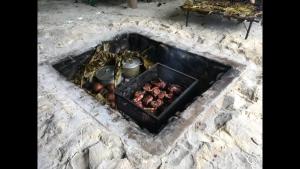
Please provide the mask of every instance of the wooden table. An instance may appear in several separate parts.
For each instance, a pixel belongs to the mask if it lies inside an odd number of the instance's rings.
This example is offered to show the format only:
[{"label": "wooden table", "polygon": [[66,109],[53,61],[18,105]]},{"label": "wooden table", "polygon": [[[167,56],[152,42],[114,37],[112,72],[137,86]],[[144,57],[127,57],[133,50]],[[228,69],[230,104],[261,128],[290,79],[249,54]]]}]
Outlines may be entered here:
[{"label": "wooden table", "polygon": [[[253,15],[248,16],[234,15],[229,15],[225,13],[227,12],[216,10],[211,10],[203,8],[194,8],[193,5],[194,3],[195,5],[195,0],[193,0],[193,4],[183,4],[185,5],[180,6],[182,10],[186,12],[186,26],[188,26],[188,24],[189,16],[190,12],[197,12],[206,15],[216,14],[217,15],[221,15],[228,18],[229,19],[233,18],[236,19],[241,23],[245,21],[246,21],[250,22],[248,28],[245,29],[247,29],[247,33],[246,34],[245,39],[247,39],[251,28],[254,21],[255,22],[259,22],[259,17],[261,16],[262,12],[263,11],[259,11]],[[235,5],[233,1],[232,3],[231,0],[228,1],[234,5]],[[202,1],[198,2],[201,3],[201,2]],[[251,10],[253,8],[252,6]],[[249,4],[248,5],[249,7]]]}]

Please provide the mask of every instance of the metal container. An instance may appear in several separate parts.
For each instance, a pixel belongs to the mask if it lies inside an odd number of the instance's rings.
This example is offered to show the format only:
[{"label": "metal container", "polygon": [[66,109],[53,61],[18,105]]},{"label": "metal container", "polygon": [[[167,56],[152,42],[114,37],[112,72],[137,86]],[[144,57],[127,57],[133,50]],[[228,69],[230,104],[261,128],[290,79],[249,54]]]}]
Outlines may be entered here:
[{"label": "metal container", "polygon": [[139,58],[130,58],[128,59],[124,61],[123,60],[122,71],[123,76],[127,78],[131,78],[137,76],[139,73],[140,72],[140,68],[141,62]]},{"label": "metal container", "polygon": [[[103,84],[105,85],[109,84],[113,84],[114,82],[114,72],[115,66],[108,65],[110,66],[105,66],[98,70],[97,69],[96,75],[95,75],[98,80]],[[122,81],[122,78],[119,78],[119,82],[118,80],[117,85]]]},{"label": "metal container", "polygon": [[[184,110],[186,104],[192,102],[193,100],[198,94],[199,81],[195,78],[178,71],[162,64],[158,63],[151,68],[147,70],[135,78],[130,79],[130,81],[121,84],[116,90],[116,103],[119,110],[133,119],[142,127],[147,128],[150,132],[154,133],[158,133],[163,127],[171,116],[175,115],[176,112]],[[136,106],[131,100],[133,96],[135,91],[140,90],[145,84],[154,79],[158,79],[158,78],[168,83],[178,84],[184,88],[183,92],[169,105],[161,112],[157,115],[151,114]]]}]

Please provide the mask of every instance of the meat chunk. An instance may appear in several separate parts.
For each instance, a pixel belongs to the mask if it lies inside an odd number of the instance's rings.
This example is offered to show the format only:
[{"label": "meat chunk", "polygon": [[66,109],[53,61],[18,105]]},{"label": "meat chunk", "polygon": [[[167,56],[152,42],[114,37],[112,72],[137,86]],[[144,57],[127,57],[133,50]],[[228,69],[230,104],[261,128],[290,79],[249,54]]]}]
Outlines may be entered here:
[{"label": "meat chunk", "polygon": [[174,98],[174,94],[172,93],[169,93],[165,94],[165,97],[169,99],[173,99]]},{"label": "meat chunk", "polygon": [[134,97],[139,97],[140,95],[144,95],[145,93],[145,91],[137,91],[134,93]]},{"label": "meat chunk", "polygon": [[134,94],[134,99],[133,100],[134,102],[138,102],[142,100],[144,96],[144,93],[146,92],[142,91],[136,91]]},{"label": "meat chunk", "polygon": [[177,95],[181,93],[182,91],[182,87],[176,84],[171,84],[168,88],[168,90],[169,92]]},{"label": "meat chunk", "polygon": [[93,88],[96,93],[99,93],[104,87],[102,84],[97,82],[96,84],[95,82]]},{"label": "meat chunk", "polygon": [[157,101],[153,101],[150,103],[151,107],[152,107],[156,109],[162,105],[163,103],[164,102],[160,99],[155,100]]},{"label": "meat chunk", "polygon": [[144,107],[141,101],[137,101],[139,102],[135,102],[135,105],[143,109]]},{"label": "meat chunk", "polygon": [[169,84],[159,79],[152,81],[148,83],[145,83],[141,91],[137,91],[134,93],[134,97],[133,101],[136,106],[141,108],[145,111],[149,113],[156,113],[156,111],[163,111],[164,107],[173,102],[176,97],[183,91],[183,87],[179,85],[175,84]]},{"label": "meat chunk", "polygon": [[168,93],[165,95],[165,99],[166,97],[169,104],[170,103],[174,100],[174,94],[172,93]]},{"label": "meat chunk", "polygon": [[115,92],[115,85],[113,84],[109,84],[105,87],[111,92]]},{"label": "meat chunk", "polygon": [[153,96],[149,95],[146,95],[148,96],[144,97],[143,101],[144,105],[147,105],[153,100]]},{"label": "meat chunk", "polygon": [[153,96],[157,97],[160,93],[161,92],[159,88],[160,87],[155,87],[157,86],[153,87],[151,92]]},{"label": "meat chunk", "polygon": [[150,89],[152,88],[151,84],[147,83],[143,86],[143,90],[149,92],[153,91]]},{"label": "meat chunk", "polygon": [[162,91],[158,94],[157,98],[158,96],[158,99],[162,99],[167,96],[165,95],[167,94],[166,91]]},{"label": "meat chunk", "polygon": [[112,91],[111,93],[108,93],[107,96],[107,100],[111,102],[115,102],[115,95]]},{"label": "meat chunk", "polygon": [[156,81],[152,81],[151,84],[153,84],[155,86],[161,88],[159,89],[164,89],[166,87],[166,83],[160,79]]}]

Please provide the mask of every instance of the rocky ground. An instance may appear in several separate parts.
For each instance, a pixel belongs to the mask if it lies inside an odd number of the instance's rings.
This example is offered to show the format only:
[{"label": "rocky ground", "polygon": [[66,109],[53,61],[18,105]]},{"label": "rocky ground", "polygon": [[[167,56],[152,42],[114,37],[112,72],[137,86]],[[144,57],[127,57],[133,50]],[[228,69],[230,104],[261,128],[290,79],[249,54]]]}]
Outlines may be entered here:
[{"label": "rocky ground", "polygon": [[[122,168],[126,169],[135,168],[159,169],[188,168],[223,168],[231,169],[236,168],[262,168],[262,31],[260,23],[254,23],[248,39],[244,40],[246,32],[245,25],[214,16],[205,17],[192,13],[189,26],[185,28],[185,15],[179,8],[183,0],[164,0],[147,3],[139,2],[137,9],[127,8],[126,1],[116,0],[108,3],[103,0],[98,0],[95,8],[82,2],[76,3],[71,0],[38,0],[38,168],[42,169],[57,168],[68,168],[73,169],[86,168],[99,169]],[[173,149],[160,156],[154,156],[132,146],[123,140],[119,134],[110,131],[105,127],[110,120],[104,107],[92,109],[94,114],[102,114],[100,121],[83,107],[68,96],[72,94],[86,97],[82,92],[74,92],[74,86],[67,82],[62,81],[60,76],[47,64],[73,54],[78,54],[98,44],[102,41],[108,39],[121,32],[138,32],[154,39],[195,53],[206,52],[249,65],[249,69],[234,88],[226,94],[225,100],[212,123],[218,127],[217,131],[212,133],[206,132],[202,123],[198,122],[179,139]]]}]

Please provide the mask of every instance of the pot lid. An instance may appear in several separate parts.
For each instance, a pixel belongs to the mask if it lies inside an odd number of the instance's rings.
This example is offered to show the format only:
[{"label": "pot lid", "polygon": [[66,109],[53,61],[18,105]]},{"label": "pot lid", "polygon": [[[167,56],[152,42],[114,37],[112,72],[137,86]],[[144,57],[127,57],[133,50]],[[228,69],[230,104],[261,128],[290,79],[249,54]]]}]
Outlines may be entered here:
[{"label": "pot lid", "polygon": [[123,68],[133,68],[138,66],[141,65],[141,62],[139,58],[130,58],[123,61]]},{"label": "pot lid", "polygon": [[115,66],[105,66],[101,68],[96,72],[96,77],[100,80],[112,80],[114,77],[114,70]]}]

